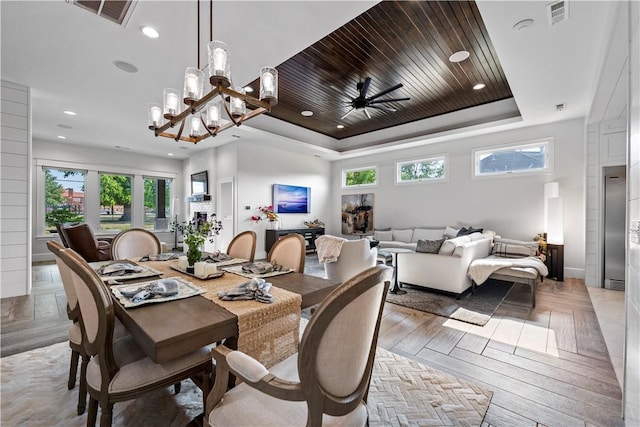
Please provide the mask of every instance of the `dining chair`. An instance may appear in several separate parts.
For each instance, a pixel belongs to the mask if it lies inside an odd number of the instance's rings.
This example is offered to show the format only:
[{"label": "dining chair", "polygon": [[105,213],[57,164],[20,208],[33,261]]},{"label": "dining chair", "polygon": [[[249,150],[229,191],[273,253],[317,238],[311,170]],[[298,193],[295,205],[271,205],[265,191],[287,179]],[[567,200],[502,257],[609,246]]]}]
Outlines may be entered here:
[{"label": "dining chair", "polygon": [[306,255],[306,242],[303,236],[295,233],[291,233],[284,236],[275,242],[268,254],[267,261],[276,263],[280,265],[288,268],[296,272],[304,272],[305,259]]},{"label": "dining chair", "polygon": [[364,270],[375,265],[377,261],[377,248],[371,248],[369,239],[360,239],[356,240],[350,240],[343,242],[338,256],[336,262],[328,262],[324,263],[326,277],[331,280],[340,283],[344,282],[349,278]]},{"label": "dining chair", "polygon": [[[390,267],[378,265],[361,272],[338,287],[322,302],[305,329],[299,345],[299,352],[276,365],[269,370],[253,358],[239,351],[233,351],[223,345],[211,349],[216,367],[214,386],[206,402],[204,421],[211,426],[259,426],[264,425],[311,426],[334,425],[365,426],[368,421],[366,403],[383,309],[391,275]],[[227,391],[230,373],[242,380],[240,384]]]},{"label": "dining chair", "polygon": [[148,230],[140,228],[133,228],[119,232],[114,238],[111,245],[111,258],[115,260],[120,260],[138,258],[147,255],[159,255],[162,251],[161,242],[155,234]]},{"label": "dining chair", "polygon": [[93,269],[73,250],[59,252],[61,259],[69,267],[80,310],[82,337],[85,349],[91,357],[86,373],[87,390],[90,396],[87,423],[88,427],[95,426],[99,405],[101,410],[100,427],[108,427],[112,424],[113,405],[118,402],[129,400],[152,390],[175,384],[184,379],[190,378],[202,389],[204,402],[209,392],[209,377],[212,371],[211,356],[207,347],[203,347],[188,354],[163,363],[155,363],[147,356],[130,335],[114,339],[115,311],[110,291]]},{"label": "dining chair", "polygon": [[257,237],[255,231],[245,231],[238,234],[232,239],[227,248],[227,255],[228,255],[234,258],[246,259],[252,262],[254,262]]},{"label": "dining chair", "polygon": [[82,256],[87,262],[91,262],[111,260],[111,239],[97,239],[89,225],[84,223],[68,226],[63,226],[69,246],[72,249]]}]

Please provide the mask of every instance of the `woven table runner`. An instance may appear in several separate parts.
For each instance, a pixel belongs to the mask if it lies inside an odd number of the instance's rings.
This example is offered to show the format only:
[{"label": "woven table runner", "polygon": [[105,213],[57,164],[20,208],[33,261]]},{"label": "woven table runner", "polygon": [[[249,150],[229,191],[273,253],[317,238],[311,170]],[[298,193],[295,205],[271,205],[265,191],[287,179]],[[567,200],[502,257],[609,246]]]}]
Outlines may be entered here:
[{"label": "woven table runner", "polygon": [[297,351],[299,339],[299,327],[302,296],[273,286],[270,292],[275,298],[275,302],[271,304],[260,303],[254,300],[244,301],[222,301],[217,296],[217,292],[230,289],[248,281],[248,279],[228,272],[218,278],[203,280],[190,276],[184,275],[172,269],[171,265],[177,265],[177,261],[150,261],[145,264],[163,273],[163,277],[179,276],[199,287],[208,291],[202,295],[238,316],[238,349],[259,361],[268,368],[278,363]]}]

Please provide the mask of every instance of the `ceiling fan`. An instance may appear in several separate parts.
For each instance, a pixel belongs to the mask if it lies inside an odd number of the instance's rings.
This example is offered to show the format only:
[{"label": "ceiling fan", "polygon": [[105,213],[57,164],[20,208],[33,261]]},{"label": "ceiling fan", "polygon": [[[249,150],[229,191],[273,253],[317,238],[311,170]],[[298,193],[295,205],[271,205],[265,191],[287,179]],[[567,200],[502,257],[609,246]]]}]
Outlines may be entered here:
[{"label": "ceiling fan", "polygon": [[372,118],[367,108],[371,108],[387,112],[393,112],[397,111],[396,108],[380,105],[389,102],[397,102],[410,100],[410,97],[377,99],[378,98],[398,89],[404,86],[400,83],[381,91],[371,96],[367,97],[367,93],[372,79],[368,77],[362,82],[357,83],[358,96],[352,98],[349,104],[351,108],[340,120],[344,119],[353,112],[359,109],[363,110],[367,118]]}]

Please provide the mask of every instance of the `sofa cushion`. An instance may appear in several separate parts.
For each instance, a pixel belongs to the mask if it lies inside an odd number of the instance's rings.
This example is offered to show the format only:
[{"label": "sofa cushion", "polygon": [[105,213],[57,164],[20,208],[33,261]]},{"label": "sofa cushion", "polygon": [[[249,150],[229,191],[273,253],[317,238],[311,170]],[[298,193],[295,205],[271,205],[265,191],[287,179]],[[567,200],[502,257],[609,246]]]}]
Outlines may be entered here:
[{"label": "sofa cushion", "polygon": [[413,232],[412,241],[416,243],[420,240],[435,240],[439,239],[443,237],[443,229],[424,229],[416,228]]},{"label": "sofa cushion", "polygon": [[444,238],[436,240],[418,240],[416,248],[416,252],[429,253],[437,254],[439,252],[440,248],[445,240]]},{"label": "sofa cushion", "polygon": [[391,231],[387,231],[375,230],[374,232],[374,236],[375,240],[382,241],[391,241],[392,239],[392,233]]},{"label": "sofa cushion", "polygon": [[482,233],[484,229],[480,228],[466,227],[462,227],[458,232],[456,236],[460,236],[467,235],[478,232],[478,233]]},{"label": "sofa cushion", "polygon": [[402,230],[398,230],[392,229],[392,236],[394,241],[409,242],[407,243],[412,242],[413,229]]},{"label": "sofa cushion", "polygon": [[442,255],[452,255],[456,247],[464,243],[471,242],[471,238],[468,236],[461,236],[451,239],[445,240],[442,245],[438,253]]},{"label": "sofa cushion", "polygon": [[452,226],[446,226],[443,236],[443,237],[448,238],[455,238],[457,235],[460,229],[461,228],[450,227]]},{"label": "sofa cushion", "polygon": [[475,233],[468,234],[468,237],[473,241],[479,240],[487,238],[485,235],[479,232],[475,232]]}]

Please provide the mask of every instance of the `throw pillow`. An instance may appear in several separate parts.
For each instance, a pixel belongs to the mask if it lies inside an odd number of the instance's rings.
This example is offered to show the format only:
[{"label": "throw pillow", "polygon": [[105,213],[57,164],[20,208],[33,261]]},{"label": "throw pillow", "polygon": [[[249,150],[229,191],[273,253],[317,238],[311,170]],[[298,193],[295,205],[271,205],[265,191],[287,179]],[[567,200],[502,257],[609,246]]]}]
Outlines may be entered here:
[{"label": "throw pillow", "polygon": [[375,240],[382,241],[391,241],[392,239],[392,232],[390,231],[383,231],[375,230],[374,232],[374,236]]},{"label": "throw pillow", "polygon": [[459,228],[455,228],[450,226],[446,226],[443,236],[443,237],[448,238],[452,238],[456,237],[460,229]]},{"label": "throw pillow", "polygon": [[530,256],[535,256],[538,250],[531,247],[532,246],[527,246],[515,244],[505,243],[495,243],[492,249],[492,254],[498,257],[513,258],[522,258]]},{"label": "throw pillow", "polygon": [[463,227],[458,231],[456,237],[466,235],[468,235],[476,232],[481,233],[483,232],[483,228]]},{"label": "throw pillow", "polygon": [[416,248],[416,252],[437,254],[439,252],[440,248],[445,240],[444,238],[437,240],[418,240]]}]

